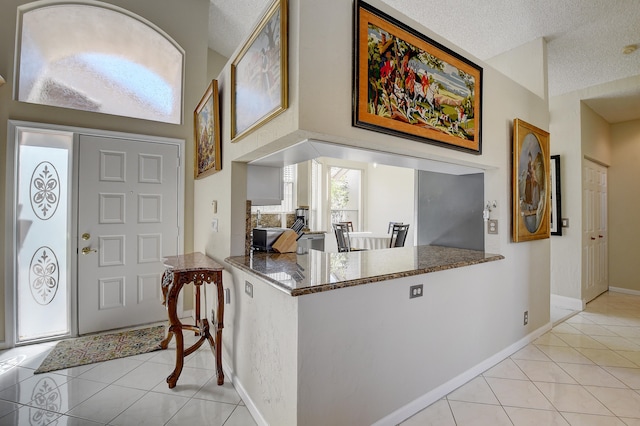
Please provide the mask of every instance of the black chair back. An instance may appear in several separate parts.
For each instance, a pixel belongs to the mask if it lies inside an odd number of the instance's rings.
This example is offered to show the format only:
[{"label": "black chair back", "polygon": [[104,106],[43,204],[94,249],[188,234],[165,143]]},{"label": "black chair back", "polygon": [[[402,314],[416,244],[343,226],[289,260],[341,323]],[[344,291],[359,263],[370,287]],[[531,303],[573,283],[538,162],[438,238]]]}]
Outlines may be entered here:
[{"label": "black chair back", "polygon": [[338,222],[339,224],[343,224],[347,226],[348,233],[349,232],[354,232],[353,225],[351,221],[346,221],[342,222]]},{"label": "black chair back", "polygon": [[394,224],[392,228],[391,238],[390,243],[390,248],[399,247],[404,247],[405,242],[409,228],[409,224]]},{"label": "black chair back", "polygon": [[348,225],[341,223],[334,223],[333,225],[334,231],[336,238],[338,250],[340,252],[347,252],[351,251],[350,244]]},{"label": "black chair back", "polygon": [[390,221],[388,226],[388,230],[387,233],[391,233],[392,229],[393,229],[393,225],[398,224],[402,224],[402,222],[394,222]]}]

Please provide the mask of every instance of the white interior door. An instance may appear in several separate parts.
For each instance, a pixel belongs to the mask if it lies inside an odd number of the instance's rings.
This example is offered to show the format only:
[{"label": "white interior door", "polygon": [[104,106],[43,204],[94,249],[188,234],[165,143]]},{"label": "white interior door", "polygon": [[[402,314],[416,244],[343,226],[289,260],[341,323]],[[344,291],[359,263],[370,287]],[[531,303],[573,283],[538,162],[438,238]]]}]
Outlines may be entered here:
[{"label": "white interior door", "polygon": [[587,302],[592,300],[599,295],[608,290],[608,249],[607,240],[608,236],[607,229],[607,168],[591,161],[584,159],[583,172],[583,194],[584,198],[583,219],[583,269],[584,291],[583,299]]},{"label": "white interior door", "polygon": [[147,323],[166,319],[166,310],[162,304],[161,277],[164,270],[162,260],[166,256],[178,254],[179,242],[179,145],[101,136],[80,135],[79,145],[78,220],[78,331],[82,334]]}]

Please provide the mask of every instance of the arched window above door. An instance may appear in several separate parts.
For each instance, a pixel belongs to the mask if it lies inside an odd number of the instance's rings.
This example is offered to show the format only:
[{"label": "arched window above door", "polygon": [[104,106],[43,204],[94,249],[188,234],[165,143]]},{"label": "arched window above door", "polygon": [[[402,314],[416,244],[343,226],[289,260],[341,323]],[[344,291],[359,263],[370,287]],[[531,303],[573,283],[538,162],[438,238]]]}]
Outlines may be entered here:
[{"label": "arched window above door", "polygon": [[179,45],[160,29],[148,21],[122,8],[96,1],[76,2],[43,2],[39,1],[18,7],[18,51],[17,97],[20,101],[178,124],[182,122],[184,51]]}]

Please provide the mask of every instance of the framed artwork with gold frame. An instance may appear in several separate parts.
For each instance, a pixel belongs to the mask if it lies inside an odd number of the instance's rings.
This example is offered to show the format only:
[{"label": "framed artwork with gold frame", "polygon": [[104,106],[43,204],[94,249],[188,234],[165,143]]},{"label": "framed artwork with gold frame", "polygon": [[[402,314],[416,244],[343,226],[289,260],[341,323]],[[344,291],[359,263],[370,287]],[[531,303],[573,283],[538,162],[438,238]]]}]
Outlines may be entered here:
[{"label": "framed artwork with gold frame", "polygon": [[194,152],[195,161],[194,168],[194,178],[198,179],[206,176],[221,170],[221,151],[219,106],[218,87],[217,80],[212,80],[196,108],[194,112],[194,139],[195,143]]},{"label": "framed artwork with gold frame", "polygon": [[550,238],[550,219],[551,199],[549,140],[549,133],[520,119],[515,118],[513,125],[513,157],[512,172],[513,199],[512,208],[512,238],[514,242],[519,242]]},{"label": "framed artwork with gold frame", "polygon": [[247,41],[231,64],[231,141],[235,142],[269,121],[288,108],[288,23],[287,0],[275,0],[263,16]]}]

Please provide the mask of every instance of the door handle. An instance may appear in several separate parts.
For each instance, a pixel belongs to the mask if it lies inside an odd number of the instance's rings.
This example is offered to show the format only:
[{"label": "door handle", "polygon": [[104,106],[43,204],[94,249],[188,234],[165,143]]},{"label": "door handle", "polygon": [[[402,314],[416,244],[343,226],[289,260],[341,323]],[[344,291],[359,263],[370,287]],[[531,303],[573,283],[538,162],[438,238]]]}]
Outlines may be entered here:
[{"label": "door handle", "polygon": [[97,249],[92,249],[89,247],[86,247],[82,248],[82,254],[85,255],[86,255],[92,252],[97,252]]},{"label": "door handle", "polygon": [[603,235],[599,235],[599,238],[604,238],[604,236]]},{"label": "door handle", "polygon": [[590,237],[591,240],[595,240],[597,238],[593,237]]}]

